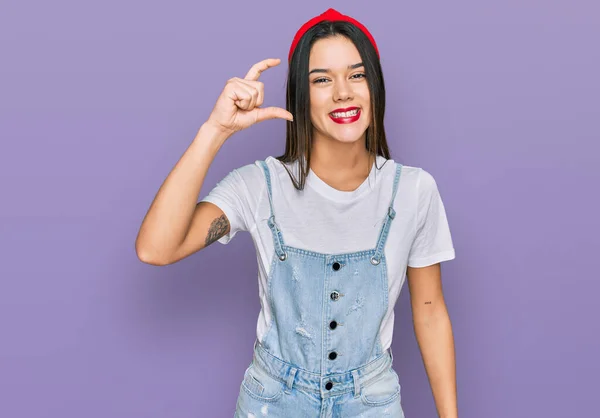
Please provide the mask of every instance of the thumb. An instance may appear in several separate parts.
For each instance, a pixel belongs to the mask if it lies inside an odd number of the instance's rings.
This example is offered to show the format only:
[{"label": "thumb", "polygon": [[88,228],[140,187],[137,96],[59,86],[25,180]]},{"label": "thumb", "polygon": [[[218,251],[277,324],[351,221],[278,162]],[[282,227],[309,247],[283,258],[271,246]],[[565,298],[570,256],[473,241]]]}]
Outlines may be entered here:
[{"label": "thumb", "polygon": [[288,120],[293,122],[293,115],[285,109],[277,107],[268,107],[264,108],[254,108],[257,112],[257,122],[259,122],[270,119],[279,118]]}]

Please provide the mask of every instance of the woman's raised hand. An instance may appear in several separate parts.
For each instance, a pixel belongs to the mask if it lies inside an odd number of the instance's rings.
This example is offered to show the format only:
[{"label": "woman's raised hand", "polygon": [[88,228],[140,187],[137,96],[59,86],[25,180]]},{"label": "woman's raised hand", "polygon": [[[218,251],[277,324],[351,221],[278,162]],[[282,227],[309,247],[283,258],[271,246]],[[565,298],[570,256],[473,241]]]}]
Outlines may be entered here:
[{"label": "woman's raised hand", "polygon": [[264,84],[258,80],[262,72],[279,64],[281,59],[267,59],[254,64],[243,79],[236,77],[229,79],[217,101],[207,122],[230,135],[259,122],[269,119],[280,118],[293,121],[293,115],[285,109],[276,107],[260,107],[264,100]]}]

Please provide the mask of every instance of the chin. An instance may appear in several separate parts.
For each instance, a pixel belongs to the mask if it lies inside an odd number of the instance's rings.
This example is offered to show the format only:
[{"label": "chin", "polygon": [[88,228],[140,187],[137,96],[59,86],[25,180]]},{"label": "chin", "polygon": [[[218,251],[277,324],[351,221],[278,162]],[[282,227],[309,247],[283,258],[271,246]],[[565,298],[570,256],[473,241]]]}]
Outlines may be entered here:
[{"label": "chin", "polygon": [[339,127],[329,132],[331,138],[339,142],[346,143],[353,143],[365,139],[366,133],[368,126],[366,126],[360,130],[355,127],[347,126],[346,129]]},{"label": "chin", "polygon": [[357,136],[355,135],[332,135],[331,138],[338,142],[345,143],[354,143],[361,140],[364,140],[364,134],[362,134]]}]

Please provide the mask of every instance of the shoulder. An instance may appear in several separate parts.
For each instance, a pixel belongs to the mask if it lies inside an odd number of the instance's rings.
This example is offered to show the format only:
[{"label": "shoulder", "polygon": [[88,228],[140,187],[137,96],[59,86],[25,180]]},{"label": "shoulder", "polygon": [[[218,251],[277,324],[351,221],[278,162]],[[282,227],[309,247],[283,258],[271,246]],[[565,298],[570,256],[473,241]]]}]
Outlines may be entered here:
[{"label": "shoulder", "polygon": [[437,188],[436,181],[433,175],[423,167],[412,166],[399,163],[395,163],[395,165],[401,165],[401,179],[406,185],[410,185],[419,192],[428,191]]},{"label": "shoulder", "polygon": [[420,167],[418,174],[417,181],[417,189],[420,196],[430,196],[433,194],[437,193],[437,183],[433,175],[428,171]]},{"label": "shoulder", "polygon": [[379,170],[385,177],[393,179],[396,174],[396,170],[400,167],[399,187],[406,189],[417,189],[422,170],[424,171],[421,167],[411,166],[391,159],[387,160],[383,157],[379,156],[377,159],[377,166]]},{"label": "shoulder", "polygon": [[266,188],[266,174],[263,165],[263,161],[266,165],[272,184],[276,184],[290,180],[286,167],[294,173],[297,171],[297,164],[284,164],[271,155],[262,160],[257,160],[254,162],[234,169],[231,174],[232,180],[240,187],[249,190],[263,192]]},{"label": "shoulder", "polygon": [[256,160],[255,162],[236,168],[231,172],[234,176],[234,180],[242,185],[247,186],[255,186],[251,189],[264,183],[265,176],[261,164],[261,160]]},{"label": "shoulder", "polygon": [[436,180],[432,173],[423,168],[419,167],[415,172],[414,185],[414,194],[419,212],[427,212],[433,203],[435,204],[441,200],[440,194]]},{"label": "shoulder", "polygon": [[283,163],[282,163],[273,156],[268,156],[263,160],[256,160],[255,162],[236,168],[234,171],[238,172],[239,175],[244,178],[249,178],[253,179],[261,176],[264,180],[264,171],[262,165],[263,161],[267,166],[271,175],[281,171],[285,171]]},{"label": "shoulder", "polygon": [[[389,160],[386,164],[392,163],[394,167],[391,171],[395,171],[397,165],[401,165],[401,172],[398,187],[398,192],[394,201],[398,202],[401,200],[415,202],[410,206],[419,208],[427,207],[427,203],[439,194],[437,184],[435,178],[429,171],[422,167],[403,164]],[[393,176],[394,172],[389,175]]]}]

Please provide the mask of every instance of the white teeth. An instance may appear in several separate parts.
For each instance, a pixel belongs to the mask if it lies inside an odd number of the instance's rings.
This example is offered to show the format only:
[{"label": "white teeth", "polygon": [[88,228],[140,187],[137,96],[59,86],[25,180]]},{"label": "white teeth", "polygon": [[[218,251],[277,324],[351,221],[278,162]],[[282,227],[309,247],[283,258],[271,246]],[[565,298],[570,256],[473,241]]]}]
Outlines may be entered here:
[{"label": "white teeth", "polygon": [[332,113],[330,114],[335,118],[351,117],[357,115],[358,111],[358,109],[353,110],[348,112]]}]

